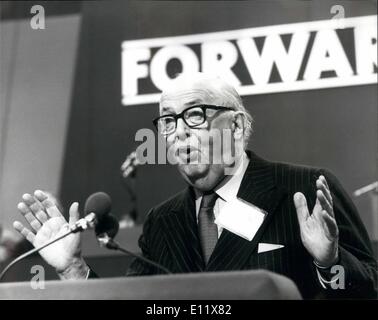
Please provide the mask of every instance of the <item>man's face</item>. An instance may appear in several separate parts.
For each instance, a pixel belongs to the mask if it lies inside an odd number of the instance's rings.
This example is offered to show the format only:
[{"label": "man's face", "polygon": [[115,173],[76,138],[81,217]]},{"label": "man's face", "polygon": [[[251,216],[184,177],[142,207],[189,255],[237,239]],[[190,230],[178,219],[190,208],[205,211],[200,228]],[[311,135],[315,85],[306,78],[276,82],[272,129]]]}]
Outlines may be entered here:
[{"label": "man's face", "polygon": [[[191,185],[202,191],[210,190],[223,178],[225,165],[223,159],[224,154],[231,150],[221,150],[224,138],[233,140],[231,131],[233,120],[233,111],[227,110],[220,110],[206,109],[206,121],[202,124],[193,128],[189,127],[181,118],[177,119],[176,130],[166,136],[167,148],[178,164],[179,171],[186,181]],[[214,105],[227,107],[216,97],[210,98],[198,89],[191,87],[171,92],[160,104],[160,115],[179,114],[188,108],[199,105]],[[224,132],[228,132],[228,135],[223,135]],[[208,137],[217,137],[214,139]]]}]

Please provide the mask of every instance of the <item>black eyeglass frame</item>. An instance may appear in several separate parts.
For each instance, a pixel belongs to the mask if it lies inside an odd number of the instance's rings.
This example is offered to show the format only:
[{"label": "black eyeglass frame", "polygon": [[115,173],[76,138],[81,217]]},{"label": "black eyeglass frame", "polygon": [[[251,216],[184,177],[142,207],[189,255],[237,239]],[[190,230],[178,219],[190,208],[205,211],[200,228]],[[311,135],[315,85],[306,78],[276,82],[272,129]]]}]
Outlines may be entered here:
[{"label": "black eyeglass frame", "polygon": [[[175,121],[175,131],[172,131],[172,133],[176,131],[177,125],[177,121],[180,117],[188,127],[193,128],[194,128],[201,125],[206,122],[207,118],[207,115],[206,110],[209,109],[215,110],[236,111],[232,108],[223,106],[213,105],[199,104],[201,105],[194,105],[185,109],[181,113],[177,114],[169,114],[160,116],[156,118],[152,121],[157,131],[159,132],[158,125],[158,121],[163,118],[168,117],[173,117]],[[202,109],[204,115],[204,119],[201,123],[194,125],[188,124],[185,118],[184,117],[184,112],[185,114],[188,110],[195,109],[193,108],[198,108]],[[161,132],[161,134],[165,135],[169,135],[170,133],[165,134]]]}]

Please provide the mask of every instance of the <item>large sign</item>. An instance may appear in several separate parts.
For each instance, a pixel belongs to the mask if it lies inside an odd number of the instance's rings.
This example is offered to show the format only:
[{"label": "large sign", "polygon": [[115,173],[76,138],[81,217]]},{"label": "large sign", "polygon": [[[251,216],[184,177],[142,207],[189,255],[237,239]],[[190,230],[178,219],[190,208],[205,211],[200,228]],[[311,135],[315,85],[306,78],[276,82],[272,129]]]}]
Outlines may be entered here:
[{"label": "large sign", "polygon": [[[218,32],[126,41],[122,42],[122,105],[134,105],[158,102],[162,90],[171,84],[173,77],[169,71],[169,65],[174,62],[179,64],[181,72],[201,71],[218,75],[237,88],[240,95],[246,95],[337,87],[377,83],[377,15],[351,18],[324,20]],[[248,77],[241,77],[241,70],[248,73]],[[345,50],[348,45],[352,50]],[[148,85],[140,85],[141,81]],[[346,38],[351,41],[341,41]]]}]

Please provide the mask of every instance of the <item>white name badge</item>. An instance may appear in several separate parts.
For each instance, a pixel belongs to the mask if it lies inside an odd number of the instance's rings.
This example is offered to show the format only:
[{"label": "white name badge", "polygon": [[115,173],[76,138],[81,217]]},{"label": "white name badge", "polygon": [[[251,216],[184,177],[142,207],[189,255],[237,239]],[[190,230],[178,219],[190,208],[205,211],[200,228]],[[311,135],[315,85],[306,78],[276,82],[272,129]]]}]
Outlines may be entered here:
[{"label": "white name badge", "polygon": [[215,221],[217,225],[249,241],[251,241],[255,235],[262,224],[265,217],[265,215],[263,211],[257,207],[240,199],[236,199],[228,202],[222,207],[218,216]]}]

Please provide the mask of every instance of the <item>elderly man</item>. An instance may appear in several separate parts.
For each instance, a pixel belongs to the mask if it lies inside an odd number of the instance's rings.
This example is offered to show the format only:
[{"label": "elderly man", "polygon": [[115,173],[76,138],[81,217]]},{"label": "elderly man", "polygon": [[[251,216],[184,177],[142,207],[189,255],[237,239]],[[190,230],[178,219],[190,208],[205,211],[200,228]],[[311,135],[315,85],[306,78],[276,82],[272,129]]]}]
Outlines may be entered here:
[{"label": "elderly man", "polygon": [[[377,276],[377,266],[366,231],[351,200],[333,175],[325,170],[301,166],[270,162],[245,149],[252,130],[252,120],[235,89],[220,79],[199,73],[177,77],[170,88],[162,93],[160,104],[160,117],[153,121],[157,129],[165,138],[168,150],[172,150],[170,160],[174,159],[181,175],[188,184],[188,188],[152,209],[148,214],[139,243],[144,256],[160,264],[174,273],[255,269],[262,268],[285,275],[294,281],[306,299],[319,296],[372,297],[376,296]],[[34,230],[28,230],[19,222],[14,222],[14,227],[37,247],[60,233],[67,223],[60,212],[40,190],[33,195],[25,194],[18,208]],[[62,279],[94,277],[94,275],[81,256],[79,235],[75,234],[41,251],[41,255],[55,268]],[[160,273],[160,270],[139,260],[134,260],[128,271],[128,275],[148,275]],[[73,203],[70,209],[70,223],[74,223],[79,218],[78,203]],[[215,143],[209,136],[220,136],[221,145]]]}]

